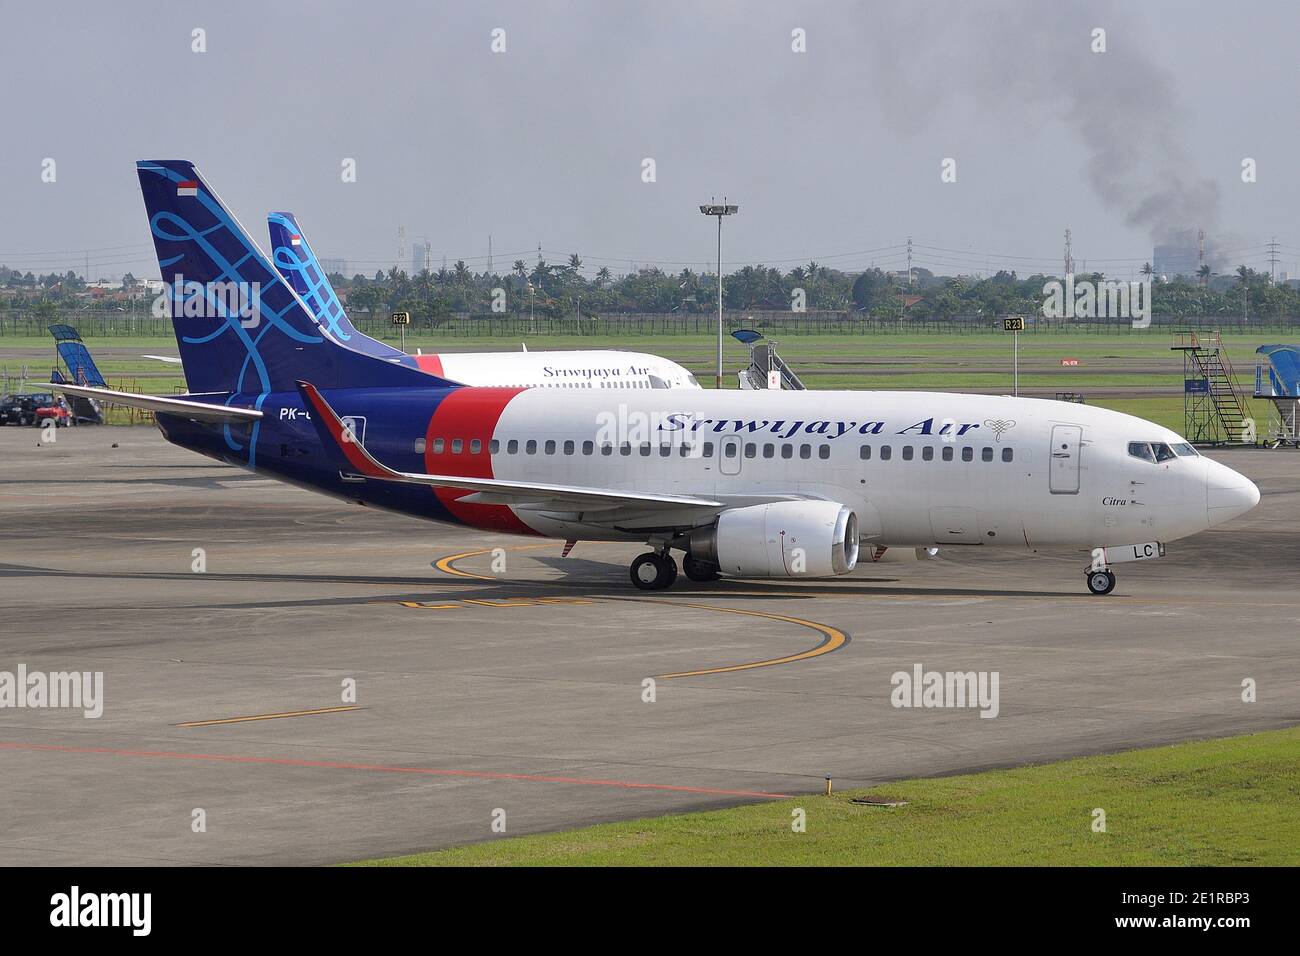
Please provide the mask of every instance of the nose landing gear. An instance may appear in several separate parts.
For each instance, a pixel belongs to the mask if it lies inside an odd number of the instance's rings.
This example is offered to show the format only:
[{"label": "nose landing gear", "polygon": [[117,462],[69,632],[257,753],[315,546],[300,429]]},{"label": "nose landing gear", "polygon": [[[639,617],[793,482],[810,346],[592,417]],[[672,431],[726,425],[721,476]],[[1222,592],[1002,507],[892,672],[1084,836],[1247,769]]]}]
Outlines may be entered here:
[{"label": "nose landing gear", "polygon": [[1113,571],[1106,569],[1090,569],[1086,572],[1087,578],[1087,586],[1090,592],[1095,595],[1106,595],[1112,592],[1116,583],[1116,577]]}]

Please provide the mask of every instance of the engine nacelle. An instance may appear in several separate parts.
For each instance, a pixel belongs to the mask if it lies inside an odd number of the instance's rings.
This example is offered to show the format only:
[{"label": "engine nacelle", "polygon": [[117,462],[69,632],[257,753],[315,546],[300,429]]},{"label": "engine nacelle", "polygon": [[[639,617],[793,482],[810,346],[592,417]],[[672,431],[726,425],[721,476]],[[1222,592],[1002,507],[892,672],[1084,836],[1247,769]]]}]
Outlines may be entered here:
[{"label": "engine nacelle", "polygon": [[688,537],[692,557],[715,564],[723,574],[740,577],[812,577],[844,574],[852,571],[857,561],[859,541],[857,516],[851,509],[835,501],[789,501],[743,507],[723,512],[712,527],[694,530]]}]

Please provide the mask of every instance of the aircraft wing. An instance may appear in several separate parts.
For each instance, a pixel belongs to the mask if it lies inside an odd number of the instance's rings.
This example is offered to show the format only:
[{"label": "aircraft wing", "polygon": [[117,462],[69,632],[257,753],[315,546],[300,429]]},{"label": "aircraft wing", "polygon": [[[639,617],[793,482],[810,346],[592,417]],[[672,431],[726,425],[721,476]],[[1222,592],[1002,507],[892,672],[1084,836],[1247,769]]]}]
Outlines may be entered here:
[{"label": "aircraft wing", "polygon": [[639,492],[600,488],[472,477],[398,472],[380,463],[356,440],[352,433],[313,385],[299,381],[297,385],[307,405],[313,409],[313,420],[327,448],[332,447],[348,470],[370,479],[421,484],[436,487],[463,489],[475,493],[464,501],[552,507],[556,510],[600,510],[631,506],[640,509],[668,509],[675,510],[695,508],[714,510],[726,507],[723,502],[690,496]]},{"label": "aircraft wing", "polygon": [[258,409],[211,404],[185,399],[144,395],[101,388],[60,383],[50,383],[50,389],[110,403],[154,411],[200,421],[227,422],[254,421],[263,418],[263,413]]}]

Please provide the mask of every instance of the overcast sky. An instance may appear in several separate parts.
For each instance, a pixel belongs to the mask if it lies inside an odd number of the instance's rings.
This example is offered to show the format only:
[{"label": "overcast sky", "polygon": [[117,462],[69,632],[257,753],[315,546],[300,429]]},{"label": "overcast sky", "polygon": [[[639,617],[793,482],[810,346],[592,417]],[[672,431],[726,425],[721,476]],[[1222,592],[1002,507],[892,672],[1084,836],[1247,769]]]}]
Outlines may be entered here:
[{"label": "overcast sky", "polygon": [[[1265,268],[1270,237],[1284,244],[1280,268],[1300,275],[1300,124],[1296,120],[1300,5],[1291,0],[941,3],[614,2],[185,2],[0,0],[0,264],[38,271],[80,269],[91,249],[91,275],[157,274],[133,165],[137,159],[190,158],[264,247],[267,210],[295,211],[319,255],[348,258],[352,270],[372,273],[395,262],[398,224],[432,245],[434,266],[463,257],[481,271],[491,233],[498,272],[543,248],[549,261],[577,251],[589,266],[706,264],[715,254],[715,226],[696,206],[724,193],[742,208],[725,228],[724,261],[789,266],[810,259],[845,269],[906,267],[899,245],[914,236],[916,264],[942,272],[1059,269],[1065,227],[1073,229],[1075,259],[1118,277],[1138,268],[1167,230],[1202,227],[1253,265]],[[1093,27],[1106,29],[1106,53],[1091,52]],[[42,160],[56,160],[57,182],[42,183]],[[357,182],[341,182],[343,159],[356,160]],[[206,53],[191,52],[193,29],[206,30]],[[1242,160],[1257,163],[1257,182],[1242,183]],[[955,159],[956,182],[941,182],[943,159]],[[491,51],[493,28],[505,30],[505,53]],[[791,50],[794,29],[806,31],[806,53]],[[646,158],[654,159],[656,182],[642,181]]]}]

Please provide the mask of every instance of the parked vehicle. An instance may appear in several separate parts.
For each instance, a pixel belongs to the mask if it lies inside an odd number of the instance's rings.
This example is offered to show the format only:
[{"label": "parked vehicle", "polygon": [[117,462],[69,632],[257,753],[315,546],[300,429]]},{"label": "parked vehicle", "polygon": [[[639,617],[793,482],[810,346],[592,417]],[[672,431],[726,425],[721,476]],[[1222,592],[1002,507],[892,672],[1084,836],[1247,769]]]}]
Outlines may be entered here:
[{"label": "parked vehicle", "polygon": [[[19,393],[0,398],[0,424],[15,425],[34,425],[41,421],[37,416],[39,410],[53,407],[62,404],[52,393]],[[64,410],[66,415],[66,404]]]}]

